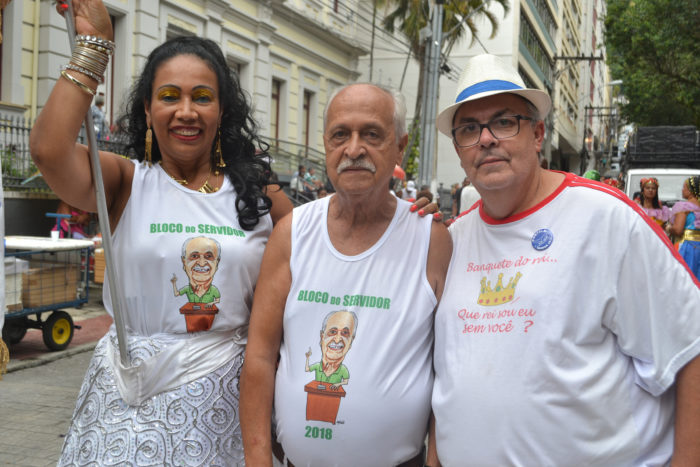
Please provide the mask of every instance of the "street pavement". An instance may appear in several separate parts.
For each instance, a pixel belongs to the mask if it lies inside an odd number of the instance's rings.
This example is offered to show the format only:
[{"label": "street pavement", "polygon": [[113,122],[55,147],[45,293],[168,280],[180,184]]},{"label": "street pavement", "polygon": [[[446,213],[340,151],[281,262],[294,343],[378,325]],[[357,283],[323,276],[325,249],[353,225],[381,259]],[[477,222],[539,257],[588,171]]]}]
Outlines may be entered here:
[{"label": "street pavement", "polygon": [[112,321],[101,304],[101,288],[90,287],[90,300],[79,309],[73,308],[64,309],[82,329],[75,329],[73,340],[66,350],[54,352],[47,349],[43,343],[41,331],[30,329],[21,342],[10,347],[10,360],[8,371],[0,382],[0,466],[15,467],[30,467],[55,466],[59,458],[64,436],[68,428],[82,380],[97,341],[106,333]]}]

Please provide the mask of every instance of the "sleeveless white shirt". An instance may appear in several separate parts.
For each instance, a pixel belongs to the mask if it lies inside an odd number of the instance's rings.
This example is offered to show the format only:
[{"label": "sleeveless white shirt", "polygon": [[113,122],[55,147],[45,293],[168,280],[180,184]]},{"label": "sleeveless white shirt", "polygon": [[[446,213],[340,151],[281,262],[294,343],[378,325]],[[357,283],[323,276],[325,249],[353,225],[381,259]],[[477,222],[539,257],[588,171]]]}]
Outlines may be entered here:
[{"label": "sleeveless white shirt", "polygon": [[[189,278],[185,268],[193,268],[183,264],[183,246],[189,238],[206,237],[219,243],[221,251],[211,285],[219,290],[218,310],[211,327],[211,331],[228,331],[247,326],[255,284],[257,280],[263,251],[272,228],[270,215],[263,216],[253,231],[244,231],[240,226],[234,206],[236,194],[233,186],[226,177],[219,192],[205,194],[187,189],[170,178],[159,165],[149,167],[144,163],[136,163],[131,195],[113,236],[114,258],[121,285],[125,292],[124,320],[129,333],[145,336],[163,333],[172,334],[187,334],[185,318],[178,310],[189,301],[186,294],[175,296],[171,279],[175,277],[175,285],[179,291],[189,285]],[[105,280],[104,300],[107,311],[113,313],[108,284]]]},{"label": "sleeveless white shirt", "polygon": [[[393,219],[381,238],[363,253],[347,257],[336,250],[330,240],[327,228],[327,213],[331,196],[294,209],[292,225],[290,266],[292,282],[284,314],[284,333],[275,390],[275,418],[278,438],[293,465],[346,466],[386,466],[398,464],[414,457],[422,447],[427,429],[433,378],[432,363],[433,313],[437,300],[426,278],[426,266],[432,221],[409,213],[409,203],[398,199]],[[357,319],[354,339],[344,339],[345,355],[334,381],[348,380],[336,390],[317,380],[315,375],[322,373],[320,339],[326,315],[339,310],[353,311]],[[307,371],[305,355],[311,350]],[[333,408],[322,407],[328,402]]]},{"label": "sleeveless white shirt", "polygon": [[[272,228],[270,215],[263,216],[253,231],[242,230],[234,206],[236,194],[234,187],[225,176],[220,191],[206,194],[186,189],[167,175],[159,165],[150,166],[135,161],[131,195],[113,235],[113,259],[124,295],[121,313],[130,339],[153,338],[166,345],[155,355],[132,355],[126,366],[122,366],[115,348],[108,349],[120,394],[128,404],[137,405],[161,391],[174,388],[214,371],[243,352],[255,284],[258,276],[263,251]],[[198,258],[185,248],[191,239],[215,245],[218,258],[204,258],[205,246],[194,250],[202,250]],[[214,305],[217,310],[208,326],[189,328],[192,322],[202,321],[196,312],[206,306]],[[103,295],[106,310],[113,315],[109,284],[106,280]],[[187,316],[183,312],[188,306],[195,311],[194,316]]]}]

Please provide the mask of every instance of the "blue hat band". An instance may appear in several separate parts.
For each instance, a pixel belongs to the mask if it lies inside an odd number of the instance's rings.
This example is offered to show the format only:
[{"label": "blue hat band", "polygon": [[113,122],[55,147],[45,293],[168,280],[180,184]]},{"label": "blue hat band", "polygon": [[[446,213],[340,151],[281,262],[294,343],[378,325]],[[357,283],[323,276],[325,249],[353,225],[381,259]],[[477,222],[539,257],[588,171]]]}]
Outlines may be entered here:
[{"label": "blue hat band", "polygon": [[522,87],[512,82],[500,80],[488,80],[473,85],[464,89],[456,98],[455,103],[458,103],[465,100],[471,96],[485,92],[494,91],[505,91],[523,89]]}]

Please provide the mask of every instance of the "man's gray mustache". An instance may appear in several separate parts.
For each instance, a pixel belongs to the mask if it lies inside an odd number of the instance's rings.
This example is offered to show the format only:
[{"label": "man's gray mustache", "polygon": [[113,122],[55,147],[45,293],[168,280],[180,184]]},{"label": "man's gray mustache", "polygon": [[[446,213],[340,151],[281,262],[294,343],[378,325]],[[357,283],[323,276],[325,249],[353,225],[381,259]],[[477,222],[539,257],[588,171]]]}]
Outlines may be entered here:
[{"label": "man's gray mustache", "polygon": [[370,161],[364,158],[358,159],[344,159],[339,165],[337,169],[337,173],[339,174],[345,170],[350,169],[365,169],[375,173],[376,169],[375,165]]}]

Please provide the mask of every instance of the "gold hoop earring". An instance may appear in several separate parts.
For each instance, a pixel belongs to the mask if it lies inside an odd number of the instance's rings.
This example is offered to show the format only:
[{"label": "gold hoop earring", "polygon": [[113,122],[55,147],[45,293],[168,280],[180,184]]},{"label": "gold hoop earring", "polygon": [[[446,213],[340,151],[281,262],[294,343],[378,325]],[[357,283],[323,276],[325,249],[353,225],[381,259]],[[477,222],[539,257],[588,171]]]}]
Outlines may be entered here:
[{"label": "gold hoop earring", "polygon": [[222,150],[221,149],[221,137],[220,128],[218,131],[218,135],[216,147],[216,153],[218,156],[218,160],[217,167],[220,168],[226,167],[226,164],[223,158]]},{"label": "gold hoop earring", "polygon": [[150,125],[147,129],[145,139],[145,159],[149,166],[149,168],[152,164],[152,156],[151,152],[152,146],[152,131],[150,127]]}]

